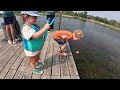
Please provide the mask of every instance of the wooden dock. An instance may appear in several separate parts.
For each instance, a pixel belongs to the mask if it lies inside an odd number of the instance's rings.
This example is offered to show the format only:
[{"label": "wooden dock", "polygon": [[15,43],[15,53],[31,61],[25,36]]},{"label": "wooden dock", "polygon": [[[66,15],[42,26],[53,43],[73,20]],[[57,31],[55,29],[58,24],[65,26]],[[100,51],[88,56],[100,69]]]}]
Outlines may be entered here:
[{"label": "wooden dock", "polygon": [[69,45],[68,43],[67,49],[68,55],[66,57],[60,56],[57,55],[59,47],[57,43],[52,39],[52,36],[53,32],[48,33],[47,39],[41,52],[40,58],[44,61],[45,65],[42,67],[41,67],[44,71],[45,72],[41,75],[35,74],[32,72],[32,69],[29,62],[28,61],[25,55],[23,48],[23,44],[22,43],[12,44],[10,45],[6,42],[8,41],[2,41],[3,37],[4,39],[4,35],[2,31],[1,29],[0,32],[0,79],[80,79],[76,66],[74,60],[73,56],[70,49]]}]

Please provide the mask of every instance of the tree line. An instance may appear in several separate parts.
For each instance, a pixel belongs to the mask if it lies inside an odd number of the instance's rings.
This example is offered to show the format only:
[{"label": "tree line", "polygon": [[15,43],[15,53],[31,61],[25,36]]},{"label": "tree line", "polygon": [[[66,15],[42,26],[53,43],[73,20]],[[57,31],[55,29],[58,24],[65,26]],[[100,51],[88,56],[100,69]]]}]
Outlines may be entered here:
[{"label": "tree line", "polygon": [[106,17],[104,18],[98,16],[88,15],[88,12],[87,11],[81,12],[65,11],[63,13],[66,15],[75,16],[82,17],[82,18],[94,20],[100,22],[110,25],[114,26],[115,27],[120,28],[120,23],[118,21],[114,20],[108,20]]}]

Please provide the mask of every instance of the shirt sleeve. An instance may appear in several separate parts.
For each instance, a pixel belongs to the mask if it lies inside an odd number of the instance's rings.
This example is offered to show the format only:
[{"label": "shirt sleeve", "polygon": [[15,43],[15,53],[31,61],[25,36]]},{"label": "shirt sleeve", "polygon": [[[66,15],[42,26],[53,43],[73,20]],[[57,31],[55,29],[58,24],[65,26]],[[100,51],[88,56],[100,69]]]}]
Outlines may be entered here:
[{"label": "shirt sleeve", "polygon": [[36,33],[35,30],[34,30],[29,26],[24,26],[23,29],[22,33],[23,31],[23,37],[28,40]]},{"label": "shirt sleeve", "polygon": [[68,33],[67,36],[67,40],[68,40],[72,38],[72,34],[70,33]]}]

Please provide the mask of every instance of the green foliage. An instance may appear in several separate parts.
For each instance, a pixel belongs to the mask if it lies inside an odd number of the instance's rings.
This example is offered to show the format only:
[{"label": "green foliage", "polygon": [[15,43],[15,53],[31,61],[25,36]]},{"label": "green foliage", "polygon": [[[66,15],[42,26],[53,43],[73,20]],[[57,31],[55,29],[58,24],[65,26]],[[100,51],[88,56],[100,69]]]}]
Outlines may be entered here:
[{"label": "green foliage", "polygon": [[105,17],[106,18],[102,18],[98,16],[96,16],[88,15],[87,11],[82,12],[78,12],[68,11],[64,11],[64,13],[63,14],[72,16],[76,16],[81,17],[86,19],[90,19],[100,22],[111,25],[115,27],[120,28],[120,23],[115,20],[109,20]]},{"label": "green foliage", "polygon": [[20,15],[21,11],[13,11],[15,15]]}]

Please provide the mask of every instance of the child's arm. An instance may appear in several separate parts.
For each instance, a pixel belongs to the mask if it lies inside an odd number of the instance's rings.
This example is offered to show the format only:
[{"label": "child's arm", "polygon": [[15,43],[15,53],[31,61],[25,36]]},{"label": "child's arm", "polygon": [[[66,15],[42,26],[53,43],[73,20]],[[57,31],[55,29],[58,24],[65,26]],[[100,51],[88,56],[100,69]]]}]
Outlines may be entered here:
[{"label": "child's arm", "polygon": [[47,23],[44,27],[33,35],[32,38],[36,39],[40,37],[44,34],[44,32],[50,28],[50,24]]}]

